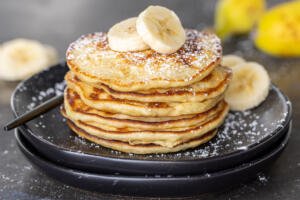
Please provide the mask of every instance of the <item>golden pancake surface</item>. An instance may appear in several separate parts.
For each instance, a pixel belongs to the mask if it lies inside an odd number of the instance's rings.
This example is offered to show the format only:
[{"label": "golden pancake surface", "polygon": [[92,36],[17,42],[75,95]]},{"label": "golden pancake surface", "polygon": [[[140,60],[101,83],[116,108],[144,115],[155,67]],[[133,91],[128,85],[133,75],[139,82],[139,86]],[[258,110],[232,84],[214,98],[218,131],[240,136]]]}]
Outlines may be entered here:
[{"label": "golden pancake surface", "polygon": [[[115,98],[144,102],[199,102],[208,99],[213,98],[223,93],[227,88],[228,83],[231,77],[231,71],[225,67],[219,66],[214,69],[210,74],[203,79],[191,85],[184,87],[180,87],[164,89],[160,88],[141,91],[129,92],[120,92],[113,89],[104,84],[90,84],[97,88],[102,89],[109,94]],[[76,75],[68,75],[66,79]]]},{"label": "golden pancake surface", "polygon": [[220,113],[228,105],[223,101],[219,102],[216,106],[205,112],[192,115],[188,115],[178,116],[175,118],[169,118],[164,121],[154,121],[155,117],[151,122],[140,119],[136,119],[126,115],[122,118],[117,118],[110,113],[104,112],[97,109],[92,108],[84,103],[76,92],[69,89],[65,93],[64,104],[64,108],[67,115],[74,120],[79,120],[83,122],[88,122],[93,125],[93,124],[98,125],[110,125],[125,130],[123,129],[152,130],[164,130],[178,128],[183,128],[191,126],[199,125]]},{"label": "golden pancake surface", "polygon": [[175,152],[197,147],[213,138],[217,133],[217,129],[221,126],[229,110],[228,106],[224,99],[224,94],[231,80],[231,70],[219,65],[222,53],[219,39],[212,33],[193,30],[186,30],[187,38],[185,43],[177,52],[170,54],[161,54],[151,50],[147,50],[135,52],[117,52],[109,49],[106,33],[96,33],[83,36],[70,45],[67,51],[67,63],[70,69],[65,78],[67,85],[64,95],[64,104],[61,110],[62,115],[67,118],[69,127],[79,136],[108,148],[128,153],[142,154]]},{"label": "golden pancake surface", "polygon": [[93,83],[101,83],[107,85],[113,89],[119,91],[129,91],[148,90],[154,88],[166,88],[187,86],[196,82],[207,76],[214,68],[220,64],[222,53],[221,43],[219,39],[215,34],[208,32],[202,32],[194,30],[187,30],[186,33],[187,38],[185,43],[177,52],[170,54],[161,54],[152,50],[147,50],[135,52],[120,52],[114,51],[109,48],[108,41],[106,33],[96,33],[83,36],[70,45],[67,51],[67,63],[71,70],[81,79],[86,82]]},{"label": "golden pancake surface", "polygon": [[68,78],[67,74],[66,81],[69,89],[71,89],[77,92],[84,103],[99,110],[107,112],[115,113],[119,113],[132,116],[147,116],[151,117],[172,116],[186,115],[191,114],[195,114],[206,111],[216,105],[223,97],[223,95],[216,96],[216,97],[199,102],[142,102],[130,100],[118,99],[115,98],[101,89],[96,88],[89,85],[77,79]]},{"label": "golden pancake surface", "polygon": [[75,133],[84,138],[105,147],[120,151],[122,152],[140,154],[144,154],[165,153],[169,153],[181,151],[192,148],[194,148],[210,140],[216,135],[217,131],[218,130],[214,130],[212,131],[207,133],[199,138],[183,143],[179,144],[176,146],[171,148],[153,144],[148,144],[132,145],[128,143],[114,140],[107,140],[91,135],[82,129],[76,126],[73,122],[69,121],[68,122],[69,127],[75,132]]}]

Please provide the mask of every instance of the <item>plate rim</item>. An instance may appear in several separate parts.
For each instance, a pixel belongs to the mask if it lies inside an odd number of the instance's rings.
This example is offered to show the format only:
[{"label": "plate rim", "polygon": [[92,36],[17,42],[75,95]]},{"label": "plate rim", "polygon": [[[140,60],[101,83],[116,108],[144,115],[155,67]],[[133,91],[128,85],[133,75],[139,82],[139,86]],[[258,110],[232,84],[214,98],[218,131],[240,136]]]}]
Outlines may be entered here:
[{"label": "plate rim", "polygon": [[[265,143],[273,137],[285,129],[289,124],[291,120],[292,114],[292,106],[291,102],[287,96],[276,86],[272,82],[270,89],[274,89],[281,97],[285,102],[287,109],[287,114],[284,119],[284,123],[266,136],[261,140],[257,141],[253,144],[249,145],[247,150],[238,150],[234,152],[228,153],[224,155],[219,155],[211,157],[190,160],[186,159],[178,160],[162,160],[158,159],[152,160],[145,160],[133,158],[127,158],[117,157],[119,158],[109,156],[97,155],[89,153],[79,153],[73,150],[59,146],[58,146],[43,138],[36,136],[30,128],[26,124],[19,126],[24,130],[36,139],[41,141],[46,144],[53,149],[58,149],[66,153],[70,153],[74,154],[78,156],[82,156],[82,154],[86,155],[90,157],[101,157],[101,159],[109,160],[121,160],[125,162],[139,163],[158,164],[164,164],[175,163],[180,164],[188,162],[212,162],[221,159],[229,159],[233,157],[246,152],[250,149],[257,148],[261,144]],[[34,75],[27,79],[20,82],[16,87],[12,94],[10,102],[14,117],[18,117],[19,116],[16,110],[14,103],[15,97],[20,87],[25,84],[25,82],[29,81],[44,73],[46,73],[52,69],[55,68],[67,67],[66,62],[62,63],[59,63],[39,73]]]},{"label": "plate rim", "polygon": [[[83,174],[87,174],[112,178],[117,178],[115,177],[121,178],[125,180],[132,180],[138,177],[142,179],[153,180],[171,180],[169,179],[175,180],[179,180],[202,177],[207,178],[207,174],[187,175],[178,175],[170,177],[166,175],[159,177],[151,176],[131,175],[127,175],[99,174],[92,172],[88,172],[59,165],[39,155],[34,152],[30,151],[26,146],[30,145],[32,144],[26,144],[24,145],[20,138],[21,132],[20,134],[17,128],[14,132],[15,138],[19,147],[21,145],[21,149],[25,149],[28,154],[31,154],[32,157],[36,157],[40,160],[45,163],[50,163],[50,165],[55,167],[64,169],[66,171],[72,171],[67,173],[75,172]],[[248,168],[252,167],[254,165],[258,164],[271,157],[275,154],[285,149],[289,142],[291,136],[292,128],[291,126],[285,134],[280,143],[278,142],[277,146],[272,148],[269,152],[254,159],[248,162],[228,169],[222,170],[216,172],[208,173],[210,174],[209,178],[216,176],[220,176],[221,173],[229,173],[233,171],[239,171]],[[33,150],[36,151],[38,150]]]}]

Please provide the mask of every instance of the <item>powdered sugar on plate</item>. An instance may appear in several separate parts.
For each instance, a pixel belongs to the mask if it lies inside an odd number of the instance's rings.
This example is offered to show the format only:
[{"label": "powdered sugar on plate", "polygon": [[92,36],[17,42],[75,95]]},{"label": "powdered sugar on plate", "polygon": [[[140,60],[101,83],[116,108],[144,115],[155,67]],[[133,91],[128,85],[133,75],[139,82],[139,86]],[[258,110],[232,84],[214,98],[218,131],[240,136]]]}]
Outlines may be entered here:
[{"label": "powdered sugar on plate", "polygon": [[[61,115],[58,107],[42,115],[28,123],[27,125],[36,136],[61,148],[80,153],[121,158],[147,160],[171,160],[175,159],[182,160],[194,160],[226,155],[231,153],[245,151],[259,144],[269,138],[287,125],[290,113],[290,103],[279,91],[276,87],[272,87],[269,95],[265,102],[256,108],[243,112],[230,112],[227,117],[223,125],[219,128],[218,133],[212,140],[196,148],[182,152],[167,154],[142,155],[128,154],[101,147],[101,146],[80,138],[70,131],[64,119]],[[16,112],[21,114],[33,108],[43,102],[54,96],[62,93],[66,83],[62,81],[64,74],[59,70],[54,73],[50,70],[53,75],[49,78],[49,72],[44,76],[39,77],[28,83],[19,87],[17,93],[14,98],[14,104]],[[48,80],[50,79],[58,80],[59,81]],[[56,73],[60,73],[59,77]]]},{"label": "powdered sugar on plate", "polygon": [[66,83],[65,85],[65,81],[61,81],[63,82],[55,83],[54,87],[47,88],[46,90],[39,91],[38,95],[32,97],[32,102],[28,105],[27,106],[28,111],[32,110],[35,107],[41,103],[45,101],[45,99],[49,99],[49,97],[57,96],[62,94],[64,90]]}]

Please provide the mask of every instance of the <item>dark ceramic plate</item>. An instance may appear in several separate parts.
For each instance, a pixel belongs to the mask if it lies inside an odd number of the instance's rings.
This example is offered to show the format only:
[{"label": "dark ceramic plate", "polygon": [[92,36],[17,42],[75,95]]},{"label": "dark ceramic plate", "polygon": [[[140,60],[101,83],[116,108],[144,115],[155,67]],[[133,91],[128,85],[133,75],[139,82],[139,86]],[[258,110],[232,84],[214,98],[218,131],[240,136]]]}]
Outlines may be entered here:
[{"label": "dark ceramic plate", "polygon": [[287,144],[291,131],[289,130],[263,155],[251,161],[235,167],[228,169],[212,173],[208,173],[200,175],[178,176],[126,176],[118,174],[110,175],[112,174],[94,173],[90,173],[85,171],[64,167],[56,164],[43,157],[22,135],[16,131],[15,137],[16,137],[19,147],[28,159],[39,169],[49,176],[67,184],[84,189],[104,193],[109,193],[118,195],[143,196],[189,196],[204,193],[220,191],[250,180],[257,176],[258,173],[266,170],[280,154]]},{"label": "dark ceramic plate", "polygon": [[[196,174],[221,170],[235,166],[248,161],[261,154],[279,139],[283,135],[287,128],[291,117],[291,105],[288,99],[274,86],[272,86],[268,97],[259,107],[246,112],[233,112],[229,114],[224,124],[220,129],[217,136],[209,142],[194,149],[177,153],[165,154],[141,155],[128,154],[115,151],[99,146],[78,137],[69,129],[59,111],[58,107],[22,126],[21,129],[25,136],[39,151],[39,152],[52,161],[71,168],[95,172],[109,173],[138,174]],[[57,94],[61,93],[64,87],[63,77],[68,68],[64,65],[58,65],[21,83],[16,89],[12,97],[12,108],[16,117]]]}]

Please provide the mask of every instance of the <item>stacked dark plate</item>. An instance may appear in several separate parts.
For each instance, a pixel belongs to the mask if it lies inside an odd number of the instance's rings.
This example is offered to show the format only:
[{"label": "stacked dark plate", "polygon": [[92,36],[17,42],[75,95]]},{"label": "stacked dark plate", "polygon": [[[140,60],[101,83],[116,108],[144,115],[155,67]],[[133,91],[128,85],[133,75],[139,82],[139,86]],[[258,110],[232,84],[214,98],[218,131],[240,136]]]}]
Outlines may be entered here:
[{"label": "stacked dark plate", "polygon": [[[141,155],[127,154],[107,149],[80,138],[69,129],[58,108],[54,109],[22,126],[16,131],[15,135],[21,150],[24,154],[35,166],[46,174],[67,184],[84,189],[105,193],[145,196],[188,196],[202,193],[218,191],[254,178],[260,172],[268,169],[287,145],[291,129],[291,105],[289,100],[281,93],[277,87],[272,86],[268,97],[261,105],[254,109],[244,112],[233,112],[229,114],[223,126],[213,140],[192,150],[169,154]],[[11,105],[15,115],[19,116],[44,101],[63,91],[64,85],[63,78],[68,68],[62,63],[21,83],[16,89],[12,97]]]}]

